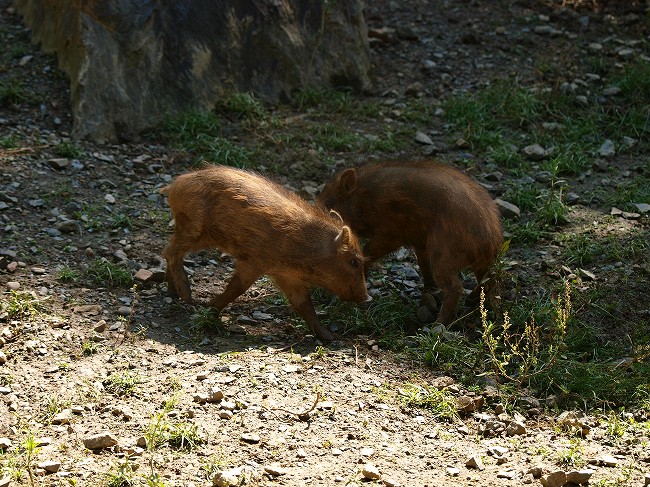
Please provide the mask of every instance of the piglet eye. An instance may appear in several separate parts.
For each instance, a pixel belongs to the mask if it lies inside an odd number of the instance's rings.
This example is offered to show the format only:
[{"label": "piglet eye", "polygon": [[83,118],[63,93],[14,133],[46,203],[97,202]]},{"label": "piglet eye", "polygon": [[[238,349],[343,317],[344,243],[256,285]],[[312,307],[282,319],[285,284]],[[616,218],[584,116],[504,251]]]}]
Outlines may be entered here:
[{"label": "piglet eye", "polygon": [[350,261],[350,265],[355,268],[359,267],[360,263],[359,259],[355,258],[352,258]]}]

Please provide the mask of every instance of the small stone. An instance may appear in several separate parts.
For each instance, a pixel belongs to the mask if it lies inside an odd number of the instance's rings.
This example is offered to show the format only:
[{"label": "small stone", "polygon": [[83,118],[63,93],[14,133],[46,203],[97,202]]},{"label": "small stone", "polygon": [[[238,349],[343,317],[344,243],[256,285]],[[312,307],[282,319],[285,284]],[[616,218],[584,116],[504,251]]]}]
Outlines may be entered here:
[{"label": "small stone", "polygon": [[63,220],[65,221],[58,222],[56,225],[56,229],[63,233],[73,233],[77,231],[79,227],[78,223],[76,221],[72,220]]},{"label": "small stone", "polygon": [[603,93],[604,96],[615,96],[621,93],[621,88],[617,87],[609,87],[604,89],[602,93]]},{"label": "small stone", "polygon": [[260,438],[259,435],[252,433],[243,433],[240,438],[240,439],[246,443],[251,444],[256,444],[260,442]]},{"label": "small stone", "polygon": [[381,474],[376,466],[370,463],[366,463],[363,467],[362,470],[362,474],[364,478],[372,480],[377,480],[381,478]]},{"label": "small stone", "polygon": [[129,317],[132,311],[132,308],[129,306],[120,306],[117,311],[117,314],[120,316]]},{"label": "small stone", "polygon": [[70,163],[69,159],[65,158],[54,158],[48,160],[48,163],[53,169],[58,170],[63,170],[67,167],[68,167]]},{"label": "small stone", "polygon": [[0,451],[4,451],[9,449],[10,447],[11,449],[12,444],[11,440],[8,438],[0,438]]},{"label": "small stone", "polygon": [[520,217],[521,212],[519,207],[507,201],[498,198],[494,200],[494,201],[500,210],[501,214],[505,217],[516,217],[516,218]]},{"label": "small stone", "polygon": [[584,469],[579,471],[571,471],[567,473],[566,478],[566,482],[580,485],[588,483],[590,478],[595,472],[594,470],[590,469]]},{"label": "small stone", "polygon": [[229,470],[218,472],[213,476],[212,480],[213,486],[218,487],[231,487],[239,485],[239,479],[238,475],[240,471],[238,468]]},{"label": "small stone", "polygon": [[525,425],[522,423],[517,421],[513,421],[507,426],[506,430],[506,434],[509,436],[521,435],[525,435],[527,432]]},{"label": "small stone", "polygon": [[209,402],[213,403],[222,401],[224,397],[224,394],[222,390],[218,387],[212,387],[208,395],[207,402]]},{"label": "small stone", "polygon": [[268,466],[264,466],[264,471],[269,475],[276,477],[284,475],[288,472],[288,470],[282,467],[273,465],[266,465]]},{"label": "small stone", "polygon": [[613,157],[616,153],[615,146],[613,142],[608,139],[604,141],[600,147],[598,152],[601,157]]},{"label": "small stone", "polygon": [[481,408],[483,403],[483,399],[482,396],[475,397],[465,396],[467,395],[462,395],[456,398],[457,405],[456,405],[458,412],[469,413],[475,411]]},{"label": "small stone", "polygon": [[38,464],[38,467],[44,470],[49,473],[55,473],[59,471],[61,464],[60,462],[54,461],[45,461]]},{"label": "small stone", "polygon": [[469,468],[477,469],[481,471],[485,468],[482,460],[480,456],[472,456],[466,461],[465,465],[468,469]]},{"label": "small stone", "polygon": [[2,477],[4,478],[0,478],[0,487],[10,487],[11,485],[12,479],[7,477]]},{"label": "small stone", "polygon": [[599,459],[599,463],[604,466],[609,467],[615,467],[619,464],[619,460],[614,457],[611,455],[605,455]]},{"label": "small stone", "polygon": [[559,470],[554,472],[544,475],[540,478],[541,484],[545,487],[562,487],[567,481],[566,474],[563,470]]},{"label": "small stone", "polygon": [[56,424],[60,425],[63,424],[69,424],[71,419],[72,419],[73,414],[71,410],[72,409],[64,409],[59,413],[54,416],[51,420],[52,424]]},{"label": "small stone", "polygon": [[514,479],[517,475],[517,471],[513,470],[499,470],[497,474],[497,478]]},{"label": "small stone", "polygon": [[[2,365],[6,363],[7,361],[7,357],[5,353],[1,351],[0,352],[0,365]],[[0,450],[2,448],[1,444],[0,446]]]},{"label": "small stone", "polygon": [[219,415],[220,419],[229,420],[234,416],[233,412],[228,410],[221,410],[220,412],[219,410]]},{"label": "small stone", "polygon": [[579,268],[579,273],[582,278],[588,280],[592,281],[596,280],[596,275],[591,272],[581,268]]},{"label": "small stone", "polygon": [[375,452],[373,448],[366,447],[361,450],[361,456],[366,457],[371,457]]},{"label": "small stone", "polygon": [[139,281],[145,282],[149,281],[152,277],[153,276],[153,272],[147,269],[140,269],[135,273],[134,278]]},{"label": "small stone", "polygon": [[116,199],[113,195],[109,194],[104,195],[104,199],[107,203],[112,205],[116,203]]},{"label": "small stone", "polygon": [[34,267],[30,270],[36,275],[42,275],[46,274],[46,269],[41,267]]},{"label": "small stone", "polygon": [[434,145],[434,143],[432,139],[427,135],[421,131],[417,131],[415,137],[415,141],[421,144],[426,145]]},{"label": "small stone", "polygon": [[193,401],[201,404],[207,402],[208,402],[209,397],[208,394],[204,393],[197,393],[193,395]]},{"label": "small stone", "polygon": [[93,450],[107,448],[117,445],[118,441],[110,432],[104,432],[83,439],[84,446],[89,450]]},{"label": "small stone", "polygon": [[446,471],[449,476],[455,477],[459,475],[461,470],[455,467],[448,467],[447,466]]},{"label": "small stone", "polygon": [[15,281],[10,281],[8,282],[7,283],[7,289],[11,291],[15,291],[19,290],[21,286],[19,282]]},{"label": "small stone", "polygon": [[531,160],[538,161],[543,159],[548,156],[548,151],[546,150],[538,144],[533,144],[523,148],[522,151],[525,156]]},{"label": "small stone", "polygon": [[646,473],[645,475],[644,482],[644,487],[650,486],[650,473]]},{"label": "small stone", "polygon": [[633,203],[639,213],[644,214],[650,212],[650,204],[642,203]]}]

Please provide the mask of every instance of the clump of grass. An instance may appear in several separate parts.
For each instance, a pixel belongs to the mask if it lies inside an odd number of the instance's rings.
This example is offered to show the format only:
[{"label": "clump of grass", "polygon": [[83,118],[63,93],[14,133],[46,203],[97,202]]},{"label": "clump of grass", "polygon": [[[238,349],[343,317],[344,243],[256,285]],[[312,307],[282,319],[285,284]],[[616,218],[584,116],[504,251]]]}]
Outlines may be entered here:
[{"label": "clump of grass", "polygon": [[521,332],[514,330],[507,310],[503,314],[503,323],[499,324],[488,320],[484,292],[481,291],[480,311],[483,330],[482,334],[483,342],[487,349],[495,377],[499,380],[514,384],[518,387],[528,383],[532,377],[544,373],[555,365],[559,355],[565,346],[564,341],[571,310],[570,290],[569,285],[565,281],[564,295],[557,298],[552,321],[546,330],[536,322],[534,314],[525,323]]},{"label": "clump of grass", "polygon": [[72,268],[67,265],[63,265],[57,272],[56,279],[62,282],[75,282],[81,277],[78,271]]},{"label": "clump of grass", "polygon": [[225,114],[231,115],[240,120],[243,120],[250,123],[257,122],[267,119],[270,116],[261,101],[257,99],[253,93],[235,93],[221,100],[218,104],[218,109]]},{"label": "clump of grass", "polygon": [[218,332],[222,330],[222,324],[218,312],[213,308],[200,306],[196,306],[190,318],[190,329],[194,334],[201,335],[208,333]]},{"label": "clump of grass", "polygon": [[19,147],[20,145],[18,139],[14,134],[6,136],[0,137],[0,148],[7,149],[14,149]]},{"label": "clump of grass", "polygon": [[84,155],[84,151],[80,148],[73,142],[69,141],[63,141],[55,147],[55,152],[58,156],[67,158],[76,159],[80,158]]},{"label": "clump of grass", "polygon": [[117,396],[130,396],[134,394],[137,385],[141,382],[141,378],[137,374],[126,371],[114,373],[103,381],[102,383],[106,391]]},{"label": "clump of grass", "polygon": [[93,354],[97,352],[97,345],[95,342],[89,341],[91,342],[87,341],[82,344],[82,352],[81,350],[82,355],[87,356],[93,355]]},{"label": "clump of grass", "polygon": [[102,258],[97,258],[90,263],[86,272],[86,277],[96,284],[105,286],[110,288],[115,287],[123,287],[130,286],[133,281],[132,275],[130,270],[124,266],[112,263]]},{"label": "clump of grass", "polygon": [[8,314],[9,317],[13,319],[33,317],[45,311],[43,303],[48,298],[38,299],[33,293],[25,291],[10,291],[7,299],[3,299],[0,305],[0,309]]},{"label": "clump of grass", "polygon": [[104,473],[106,487],[129,487],[137,485],[137,475],[127,456],[125,461],[116,466],[112,466],[108,473]]},{"label": "clump of grass", "polygon": [[447,392],[431,386],[408,383],[399,389],[399,397],[402,402],[407,405],[426,409],[432,412],[438,418],[453,419],[458,416],[455,398]]},{"label": "clump of grass", "polygon": [[2,81],[0,84],[0,106],[8,106],[33,101],[33,97],[25,88],[21,80],[11,78]]}]

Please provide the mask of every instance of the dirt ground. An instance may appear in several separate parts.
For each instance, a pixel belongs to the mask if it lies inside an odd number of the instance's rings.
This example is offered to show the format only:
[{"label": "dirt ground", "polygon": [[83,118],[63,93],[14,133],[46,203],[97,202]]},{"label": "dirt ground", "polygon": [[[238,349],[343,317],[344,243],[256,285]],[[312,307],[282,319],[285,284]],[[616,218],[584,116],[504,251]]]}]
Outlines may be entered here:
[{"label": "dirt ground", "polygon": [[[407,356],[374,346],[373,337],[346,335],[325,347],[309,335],[267,280],[260,281],[221,316],[227,332],[197,331],[195,309],[169,299],[160,277],[165,262],[160,255],[170,233],[168,208],[158,191],[190,163],[161,142],[146,140],[125,144],[77,143],[84,155],[61,158],[54,148],[69,137],[71,125],[66,77],[57,72],[56,61],[29,43],[29,35],[6,0],[0,2],[0,26],[16,52],[12,66],[43,102],[3,104],[0,108],[0,137],[16,136],[21,147],[0,150],[0,243],[2,300],[10,301],[10,289],[32,293],[44,313],[14,318],[0,315],[0,459],[7,482],[0,485],[142,485],[195,486],[216,485],[304,485],[501,486],[540,485],[539,477],[556,471],[571,472],[559,459],[581,454],[591,485],[648,486],[650,430],[637,429],[622,442],[613,442],[596,415],[574,419],[578,428],[590,428],[577,449],[574,437],[561,433],[560,414],[532,397],[526,410],[502,409],[493,389],[466,391],[452,371],[434,370]],[[533,2],[419,0],[367,2],[367,23],[371,30],[389,28],[389,42],[371,42],[378,100],[415,96],[428,100],[474,89],[506,73],[517,73],[523,81],[537,79],[534,60],[542,57],[566,70],[567,81],[584,74],[587,68],[579,61],[590,43],[602,42],[612,64],[618,62],[616,49],[631,44],[636,56],[650,56],[646,7],[630,2],[606,2],[600,11]],[[414,383],[440,386],[465,403],[485,402],[484,406],[449,421],[431,409],[409,406],[398,399],[404,385]],[[84,278],[69,283],[61,279],[62,269],[84,271],[99,256],[133,270],[152,271],[135,287],[103,287]],[[232,261],[216,252],[203,252],[190,257],[194,296],[203,301],[220,289],[232,268]],[[510,260],[530,259],[521,274],[532,288],[546,286],[538,272],[551,249],[514,249]],[[426,126],[442,156],[451,163],[464,157],[439,117]],[[303,188],[305,180],[324,181],[330,173],[322,167],[308,167],[298,177],[289,170],[277,177],[294,188]],[[186,448],[154,444],[170,424],[185,430]],[[630,313],[647,312],[647,282],[638,282],[637,303],[630,303]],[[574,186],[583,195],[595,190],[603,176],[595,171]],[[608,207],[586,207],[574,211],[574,222],[590,222],[594,212],[610,212]],[[106,448],[86,449],[90,436],[108,432]],[[648,223],[623,218],[609,229],[625,231]],[[34,435],[39,448],[29,460],[24,438]],[[620,158],[620,170],[633,170],[642,160]],[[275,110],[285,118],[301,114],[287,106]],[[131,394],[115,393],[129,379],[135,383]],[[344,164],[358,161],[360,154],[335,156]],[[412,154],[423,155],[426,148],[413,143]]]}]

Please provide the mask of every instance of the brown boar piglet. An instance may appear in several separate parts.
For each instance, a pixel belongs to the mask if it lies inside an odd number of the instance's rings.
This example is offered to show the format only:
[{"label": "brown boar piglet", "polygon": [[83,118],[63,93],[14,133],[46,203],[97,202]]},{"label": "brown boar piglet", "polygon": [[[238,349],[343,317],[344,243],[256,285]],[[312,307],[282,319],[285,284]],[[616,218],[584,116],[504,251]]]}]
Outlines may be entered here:
[{"label": "brown boar piglet", "polygon": [[331,333],[322,327],[314,309],[309,292],[309,287],[323,287],[346,300],[361,302],[369,300],[366,287],[362,252],[357,238],[338,216],[311,205],[285,188],[257,174],[228,167],[216,165],[178,176],[170,185],[164,188],[175,222],[174,232],[163,253],[167,261],[166,277],[170,294],[179,296],[186,302],[191,302],[190,285],[183,266],[185,253],[216,247],[235,258],[235,270],[224,291],[210,300],[209,305],[221,310],[243,293],[262,275],[270,275],[300,316],[305,320],[312,332],[324,340],[333,340]]},{"label": "brown boar piglet", "polygon": [[[488,192],[475,181],[460,171],[437,162],[416,160],[370,163],[337,173],[326,185],[317,199],[318,205],[337,211],[358,236],[367,239],[363,252],[370,263],[403,246],[413,247],[424,279],[424,293],[439,287],[442,291],[442,302],[437,321],[447,326],[453,319],[463,290],[459,275],[461,270],[470,266],[480,284],[500,251],[502,240],[502,231],[499,212]],[[478,285],[470,297],[474,300],[481,291]]]}]

